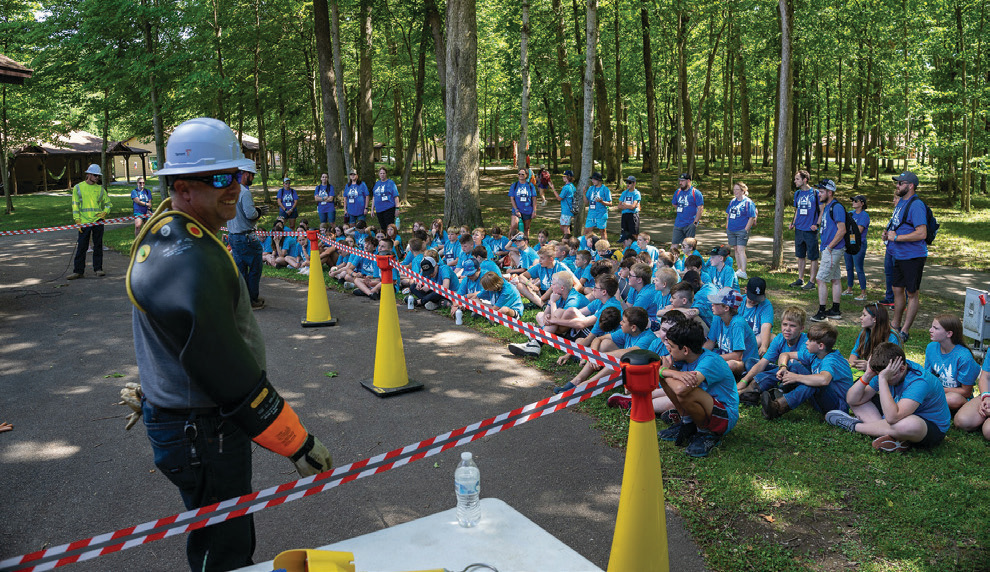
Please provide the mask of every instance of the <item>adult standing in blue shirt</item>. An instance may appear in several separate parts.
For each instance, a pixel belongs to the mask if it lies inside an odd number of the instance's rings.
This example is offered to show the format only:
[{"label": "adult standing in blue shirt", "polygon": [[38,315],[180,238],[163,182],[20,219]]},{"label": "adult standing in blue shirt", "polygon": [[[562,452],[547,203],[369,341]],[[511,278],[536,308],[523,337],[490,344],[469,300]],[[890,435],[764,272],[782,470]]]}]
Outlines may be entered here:
[{"label": "adult standing in blue shirt", "polygon": [[335,189],[328,181],[328,175],[325,173],[321,175],[320,182],[315,188],[314,197],[317,204],[317,210],[321,227],[327,228],[335,223],[336,216]]},{"label": "adult standing in blue shirt", "polygon": [[625,181],[627,185],[626,189],[621,193],[618,206],[621,210],[621,219],[620,224],[621,232],[633,237],[639,235],[639,217],[641,202],[641,194],[636,188],[636,178],[633,176],[628,176]]},{"label": "adult standing in blue shirt", "polygon": [[[795,212],[790,227],[795,233],[795,254],[798,264],[798,278],[788,286],[795,287],[802,287],[806,290],[813,289],[818,267],[819,251],[818,236],[819,200],[817,191],[809,186],[810,174],[805,170],[800,170],[794,177],[794,183],[797,188],[794,194],[793,201]],[[806,260],[811,260],[809,279],[806,285],[804,281],[805,276]]]},{"label": "adult standing in blue shirt", "polygon": [[240,192],[237,200],[234,218],[230,219],[227,225],[232,256],[239,271],[246,284],[252,309],[262,309],[265,305],[265,300],[260,297],[260,280],[262,272],[262,261],[263,247],[255,231],[255,224],[268,209],[268,206],[255,207],[250,189],[255,173],[254,164],[243,166],[239,172]]},{"label": "adult standing in blue shirt", "polygon": [[379,180],[375,182],[373,189],[374,200],[373,205],[373,214],[376,214],[379,222],[380,228],[384,230],[391,224],[394,224],[398,211],[397,200],[398,202],[398,191],[395,182],[387,177],[387,171],[385,167],[381,167],[378,171]]},{"label": "adult standing in blue shirt", "polygon": [[283,219],[287,228],[294,228],[298,212],[298,195],[296,191],[291,188],[291,178],[284,178],[283,182],[283,186],[277,193],[277,201],[279,208],[279,218]]},{"label": "adult standing in blue shirt", "polygon": [[137,187],[131,191],[131,199],[133,203],[133,216],[135,217],[134,224],[135,238],[139,233],[140,229],[145,221],[150,215],[152,204],[152,198],[150,190],[145,187],[145,181],[143,177],[137,177]]},{"label": "adult standing in blue shirt", "polygon": [[925,204],[916,196],[918,181],[916,174],[906,171],[894,178],[899,199],[894,209],[889,223],[882,237],[893,260],[892,284],[894,295],[894,314],[892,324],[895,330],[899,330],[904,343],[909,339],[909,331],[917,313],[920,301],[920,286],[924,268],[928,254],[926,239],[927,235],[927,218]]},{"label": "adult standing in blue shirt", "polygon": [[852,216],[859,228],[862,238],[859,252],[855,255],[845,254],[845,260],[847,279],[847,288],[842,295],[853,295],[854,273],[858,276],[860,288],[860,295],[853,299],[859,301],[865,301],[867,284],[864,265],[867,248],[867,233],[870,223],[870,214],[866,211],[867,205],[867,200],[865,196],[860,194],[852,198],[852,206],[854,210]]},{"label": "adult standing in blue shirt", "polygon": [[[819,305],[819,310],[810,320],[818,322],[831,318],[836,319],[841,318],[840,304],[841,296],[841,264],[845,256],[845,242],[844,238],[846,214],[845,208],[834,198],[835,184],[831,179],[825,179],[818,185],[821,210],[820,228],[821,262],[817,276]],[[831,284],[832,298],[833,303],[831,309],[826,311],[829,284]]]},{"label": "adult standing in blue shirt", "polygon": [[607,232],[608,210],[612,203],[612,199],[610,189],[602,184],[603,178],[600,173],[596,172],[591,176],[591,184],[585,194],[585,202],[588,206],[588,214],[586,220],[585,228],[595,228],[601,231],[601,238],[607,241]]},{"label": "adult standing in blue shirt", "polygon": [[746,271],[746,247],[748,243],[750,230],[756,222],[758,214],[755,204],[748,196],[748,187],[744,182],[734,183],[733,190],[734,197],[726,208],[727,217],[726,230],[728,246],[735,250],[738,269],[734,274],[740,279],[744,280],[748,278]]},{"label": "adult standing in blue shirt", "polygon": [[535,198],[537,194],[536,188],[529,180],[528,170],[524,168],[518,170],[518,181],[514,182],[508,193],[511,209],[510,225],[515,233],[520,218],[523,222],[523,233],[528,240],[532,217],[536,214]]},{"label": "adult standing in blue shirt", "polygon": [[704,195],[692,185],[691,173],[684,173],[680,175],[678,183],[679,187],[675,192],[672,198],[672,203],[675,208],[676,212],[672,237],[672,244],[682,244],[685,238],[695,237],[696,228],[704,212]]},{"label": "adult standing in blue shirt", "polygon": [[563,238],[566,239],[570,237],[572,233],[571,225],[575,210],[574,199],[576,195],[576,189],[573,183],[574,173],[570,170],[565,170],[563,174],[564,184],[559,194],[554,190],[555,195],[560,202],[561,214],[559,222]]},{"label": "adult standing in blue shirt", "polygon": [[346,222],[353,224],[357,222],[366,220],[366,216],[368,209],[369,192],[365,183],[359,180],[358,172],[352,168],[349,173],[349,181],[344,190],[343,194],[346,206],[345,215]]}]

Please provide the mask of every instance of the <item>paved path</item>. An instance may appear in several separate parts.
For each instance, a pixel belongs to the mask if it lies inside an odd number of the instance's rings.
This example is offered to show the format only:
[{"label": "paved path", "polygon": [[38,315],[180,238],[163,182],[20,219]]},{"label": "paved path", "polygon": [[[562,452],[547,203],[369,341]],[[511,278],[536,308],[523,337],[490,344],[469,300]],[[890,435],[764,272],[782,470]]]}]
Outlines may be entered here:
[{"label": "paved path", "polygon": [[[74,243],[73,232],[0,238],[0,420],[14,423],[14,431],[0,434],[0,559],[72,541],[180,512],[183,508],[176,490],[154,468],[150,446],[140,424],[128,433],[123,430],[125,407],[115,405],[122,383],[137,380],[130,321],[131,307],[124,289],[125,256],[109,251],[104,259],[108,277],[65,282]],[[261,289],[270,306],[256,314],[267,341],[269,376],[312,431],[325,442],[341,465],[454,429],[547,396],[551,383],[542,373],[527,367],[490,339],[430,312],[399,309],[409,375],[426,383],[426,390],[382,401],[358,385],[372,373],[377,305],[368,299],[330,293],[331,308],[341,325],[332,329],[301,329],[307,298],[304,284],[264,278]],[[474,451],[482,470],[484,495],[500,498],[600,567],[606,568],[618,503],[624,450],[606,446],[592,419],[580,412],[564,411],[416,463],[257,514],[257,561],[269,560],[285,549],[324,545],[445,510],[453,506],[452,475],[461,450]],[[72,570],[182,570],[185,566],[183,535],[72,566]],[[667,510],[671,570],[704,570],[703,562],[680,517]],[[297,478],[289,461],[260,449],[254,454],[253,480],[256,490]]]}]

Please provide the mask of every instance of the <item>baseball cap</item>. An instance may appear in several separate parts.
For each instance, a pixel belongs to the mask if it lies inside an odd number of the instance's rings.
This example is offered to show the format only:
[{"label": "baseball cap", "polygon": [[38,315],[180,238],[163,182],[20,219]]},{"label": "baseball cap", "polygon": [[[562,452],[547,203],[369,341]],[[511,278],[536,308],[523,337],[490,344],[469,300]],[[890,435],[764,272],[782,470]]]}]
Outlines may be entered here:
[{"label": "baseball cap", "polygon": [[905,171],[898,176],[892,178],[893,181],[898,182],[906,182],[916,185],[920,184],[918,178],[913,172],[909,171]]},{"label": "baseball cap", "polygon": [[594,172],[591,177],[592,181],[593,180],[603,181],[603,177],[601,173],[597,172]]},{"label": "baseball cap", "polygon": [[692,176],[688,173],[683,173],[679,176],[679,180],[692,180]]},{"label": "baseball cap", "polygon": [[563,175],[570,177],[574,177],[574,175],[573,171],[568,169],[563,172]]},{"label": "baseball cap", "polygon": [[753,277],[748,280],[746,291],[746,296],[751,300],[755,302],[760,302],[765,299],[766,291],[766,281],[759,277]]},{"label": "baseball cap", "polygon": [[433,274],[436,268],[437,262],[434,258],[430,257],[424,257],[420,264],[421,272],[424,275]]},{"label": "baseball cap", "polygon": [[470,276],[478,272],[479,268],[475,261],[472,259],[468,259],[470,260],[465,260],[462,264],[462,276]]},{"label": "baseball cap", "polygon": [[742,295],[737,291],[730,287],[723,287],[716,292],[708,295],[708,301],[714,304],[719,304],[734,308],[738,308],[743,301]]},{"label": "baseball cap", "polygon": [[719,246],[711,249],[709,253],[710,256],[714,256],[716,255],[724,257],[722,258],[729,256],[730,252],[728,248],[724,246]]},{"label": "baseball cap", "polygon": [[634,183],[636,182],[636,178],[633,176],[629,176],[625,179],[626,183]]},{"label": "baseball cap", "polygon": [[514,241],[521,241],[526,240],[525,234],[521,232],[519,232],[511,239]]},{"label": "baseball cap", "polygon": [[829,179],[822,179],[816,187],[816,188],[833,192],[836,190],[836,186],[833,180]]},{"label": "baseball cap", "polygon": [[283,179],[283,183],[286,182],[290,182],[291,180],[291,179],[287,177]]}]

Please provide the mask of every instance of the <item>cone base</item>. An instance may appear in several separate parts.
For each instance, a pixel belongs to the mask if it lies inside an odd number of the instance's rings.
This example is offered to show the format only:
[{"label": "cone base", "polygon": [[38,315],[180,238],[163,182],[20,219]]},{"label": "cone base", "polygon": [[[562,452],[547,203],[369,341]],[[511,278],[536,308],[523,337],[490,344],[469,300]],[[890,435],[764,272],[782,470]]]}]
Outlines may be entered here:
[{"label": "cone base", "polygon": [[337,325],[337,319],[333,318],[325,321],[312,321],[302,320],[301,325],[303,327],[331,327]]},{"label": "cone base", "polygon": [[361,385],[379,397],[383,398],[401,394],[420,390],[424,388],[423,384],[414,380],[410,380],[404,385],[396,387],[386,388],[375,386],[373,380],[361,381]]}]

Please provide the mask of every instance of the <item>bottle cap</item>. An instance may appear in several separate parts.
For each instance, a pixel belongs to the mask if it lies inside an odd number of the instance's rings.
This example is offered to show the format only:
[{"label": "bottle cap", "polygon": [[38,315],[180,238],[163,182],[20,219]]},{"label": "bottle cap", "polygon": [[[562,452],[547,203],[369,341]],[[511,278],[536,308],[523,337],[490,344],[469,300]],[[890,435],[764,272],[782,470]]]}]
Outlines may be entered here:
[{"label": "bottle cap", "polygon": [[471,460],[472,458],[472,453],[468,452],[462,452],[461,455],[461,459],[466,461],[467,460]]}]

